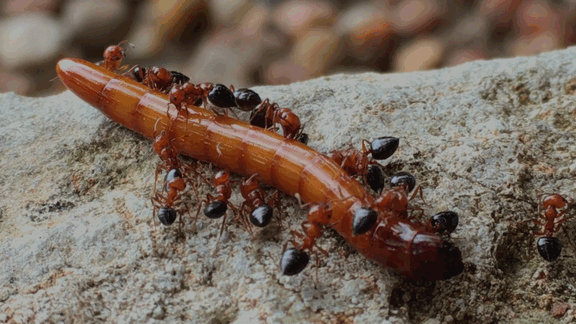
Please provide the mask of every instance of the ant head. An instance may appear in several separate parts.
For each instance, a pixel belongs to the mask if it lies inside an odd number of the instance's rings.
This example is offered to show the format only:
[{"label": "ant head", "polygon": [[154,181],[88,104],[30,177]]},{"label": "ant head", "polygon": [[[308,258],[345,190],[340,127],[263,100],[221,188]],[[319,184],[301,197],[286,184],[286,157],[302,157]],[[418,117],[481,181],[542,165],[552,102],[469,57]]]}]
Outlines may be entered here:
[{"label": "ant head", "polygon": [[545,197],[542,203],[543,207],[546,209],[550,207],[557,209],[563,208],[568,205],[568,201],[562,196],[559,194],[552,194]]},{"label": "ant head", "polygon": [[230,177],[230,173],[228,171],[224,170],[222,170],[217,173],[214,178],[214,183],[223,184],[229,181]]},{"label": "ant head", "polygon": [[123,48],[117,45],[111,45],[105,50],[103,55],[104,59],[108,60],[109,61],[117,61],[121,60],[125,56]]},{"label": "ant head", "polygon": [[169,98],[171,103],[177,105],[181,103],[184,100],[185,94],[183,90],[183,87],[178,84],[174,84],[174,85],[170,91]]},{"label": "ant head", "polygon": [[403,171],[402,171],[400,172],[399,172],[391,178],[390,183],[392,187],[403,187],[408,193],[412,191],[414,189],[416,185],[416,181],[415,177],[411,174],[407,172]]}]

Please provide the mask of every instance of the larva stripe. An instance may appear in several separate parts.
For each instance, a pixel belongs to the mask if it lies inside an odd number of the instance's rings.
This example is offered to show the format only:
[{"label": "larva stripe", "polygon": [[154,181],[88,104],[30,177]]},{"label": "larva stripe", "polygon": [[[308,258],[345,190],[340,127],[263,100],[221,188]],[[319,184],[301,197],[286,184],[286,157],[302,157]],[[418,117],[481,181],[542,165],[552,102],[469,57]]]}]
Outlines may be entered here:
[{"label": "larva stripe", "polygon": [[[361,253],[384,266],[391,267],[414,279],[437,280],[451,277],[450,269],[454,263],[461,268],[460,251],[446,259],[442,254],[445,243],[441,238],[389,213],[381,213],[376,224],[367,233],[356,236],[352,234],[352,224],[355,212],[358,208],[371,206],[373,199],[356,180],[352,179],[329,158],[294,140],[285,139],[278,134],[252,126],[226,116],[216,116],[212,112],[189,105],[187,123],[181,117],[173,123],[174,138],[186,139],[173,143],[180,153],[197,159],[213,163],[220,167],[247,177],[258,172],[262,181],[292,195],[297,193],[304,202],[315,203],[329,202],[332,208],[331,226]],[[149,138],[154,138],[154,128],[159,118],[159,130],[164,129],[169,119],[177,114],[176,108],[171,106],[167,117],[168,99],[166,95],[90,63],[77,59],[62,59],[56,67],[61,80],[71,91],[115,121]]]}]

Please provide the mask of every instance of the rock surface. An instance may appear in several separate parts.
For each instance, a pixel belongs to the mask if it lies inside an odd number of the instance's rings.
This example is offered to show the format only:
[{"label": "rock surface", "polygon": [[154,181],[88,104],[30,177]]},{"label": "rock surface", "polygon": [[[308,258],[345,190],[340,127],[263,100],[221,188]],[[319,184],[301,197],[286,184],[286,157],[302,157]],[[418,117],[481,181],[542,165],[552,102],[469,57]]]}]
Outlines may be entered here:
[{"label": "rock surface", "polygon": [[[312,267],[294,278],[281,276],[277,267],[283,244],[289,239],[288,231],[275,225],[256,233],[254,239],[234,221],[227,225],[216,256],[212,256],[220,222],[199,218],[195,234],[192,221],[186,216],[182,228],[153,226],[151,196],[157,159],[148,140],[112,122],[69,92],[47,98],[25,98],[10,94],[0,95],[0,190],[0,253],[3,269],[0,273],[0,322],[93,322],[296,323],[300,322],[361,323],[548,322],[573,320],[576,303],[575,252],[567,237],[576,235],[576,225],[571,220],[557,236],[565,247],[557,261],[548,264],[536,252],[528,220],[537,217],[537,194],[556,192],[575,199],[576,179],[576,48],[529,57],[474,62],[443,70],[402,74],[335,75],[286,86],[254,88],[262,95],[293,109],[305,123],[311,146],[324,153],[351,144],[359,148],[361,140],[390,134],[401,138],[400,150],[383,164],[387,177],[403,169],[415,174],[423,188],[427,205],[420,204],[428,216],[447,209],[460,213],[460,224],[452,239],[462,251],[467,269],[459,277],[433,284],[412,283],[362,257],[330,230],[319,243],[331,255],[322,258],[317,274]],[[306,215],[293,198],[282,197],[284,225],[296,230]],[[566,313],[551,312],[555,305],[566,305]],[[198,189],[202,197],[213,189],[203,186]],[[240,193],[235,189],[232,202],[240,204]],[[196,212],[197,202],[192,197],[192,213]],[[215,173],[206,168],[204,174],[209,178]]]}]

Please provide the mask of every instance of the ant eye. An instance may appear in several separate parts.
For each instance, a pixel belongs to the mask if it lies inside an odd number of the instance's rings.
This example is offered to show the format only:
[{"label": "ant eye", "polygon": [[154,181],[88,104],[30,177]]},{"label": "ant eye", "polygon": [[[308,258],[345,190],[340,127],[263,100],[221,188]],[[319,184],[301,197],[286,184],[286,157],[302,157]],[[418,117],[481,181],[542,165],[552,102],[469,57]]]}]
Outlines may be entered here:
[{"label": "ant eye", "polygon": [[410,192],[415,188],[416,184],[416,180],[414,176],[407,172],[403,171],[399,172],[391,178],[390,183],[392,187],[397,187],[406,184],[408,188],[407,188],[409,193]]}]

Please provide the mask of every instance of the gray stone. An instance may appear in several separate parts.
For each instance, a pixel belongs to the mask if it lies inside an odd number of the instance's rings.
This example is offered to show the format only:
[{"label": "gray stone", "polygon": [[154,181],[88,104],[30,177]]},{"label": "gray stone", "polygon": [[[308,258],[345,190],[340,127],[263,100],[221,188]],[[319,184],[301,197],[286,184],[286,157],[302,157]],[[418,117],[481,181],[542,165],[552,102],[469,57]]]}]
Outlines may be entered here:
[{"label": "gray stone", "polygon": [[[562,301],[574,308],[574,249],[563,230],[556,234],[565,247],[557,261],[549,264],[538,256],[529,224],[520,222],[537,218],[537,194],[555,192],[574,198],[576,145],[574,120],[576,116],[576,48],[529,57],[469,63],[449,69],[401,74],[336,75],[285,86],[253,88],[264,98],[268,97],[297,112],[310,136],[310,146],[324,153],[351,145],[359,148],[362,140],[386,135],[401,137],[400,150],[383,164],[387,177],[402,169],[415,174],[424,192],[426,205],[415,199],[428,216],[447,209],[460,213],[460,225],[451,238],[462,252],[467,269],[460,276],[433,284],[414,284],[354,252],[338,235],[328,231],[318,244],[331,253],[321,259],[317,280],[313,265],[295,277],[280,276],[278,264],[283,244],[290,239],[289,231],[275,225],[256,231],[254,240],[231,216],[216,254],[212,256],[221,222],[198,218],[196,233],[187,214],[181,227],[152,226],[151,196],[157,159],[148,140],[112,122],[69,92],[46,98],[25,98],[10,94],[0,95],[0,234],[0,255],[3,259],[0,284],[0,320],[20,322],[236,322],[288,323],[322,321],[376,323],[553,321],[546,306]],[[293,198],[283,198],[284,225],[296,230],[306,217]],[[573,221],[565,224],[570,237],[576,232]],[[199,187],[200,198],[213,190],[205,185]],[[239,192],[234,188],[232,203],[241,204]],[[192,197],[192,215],[198,202]],[[215,171],[204,170],[209,179]]]}]

